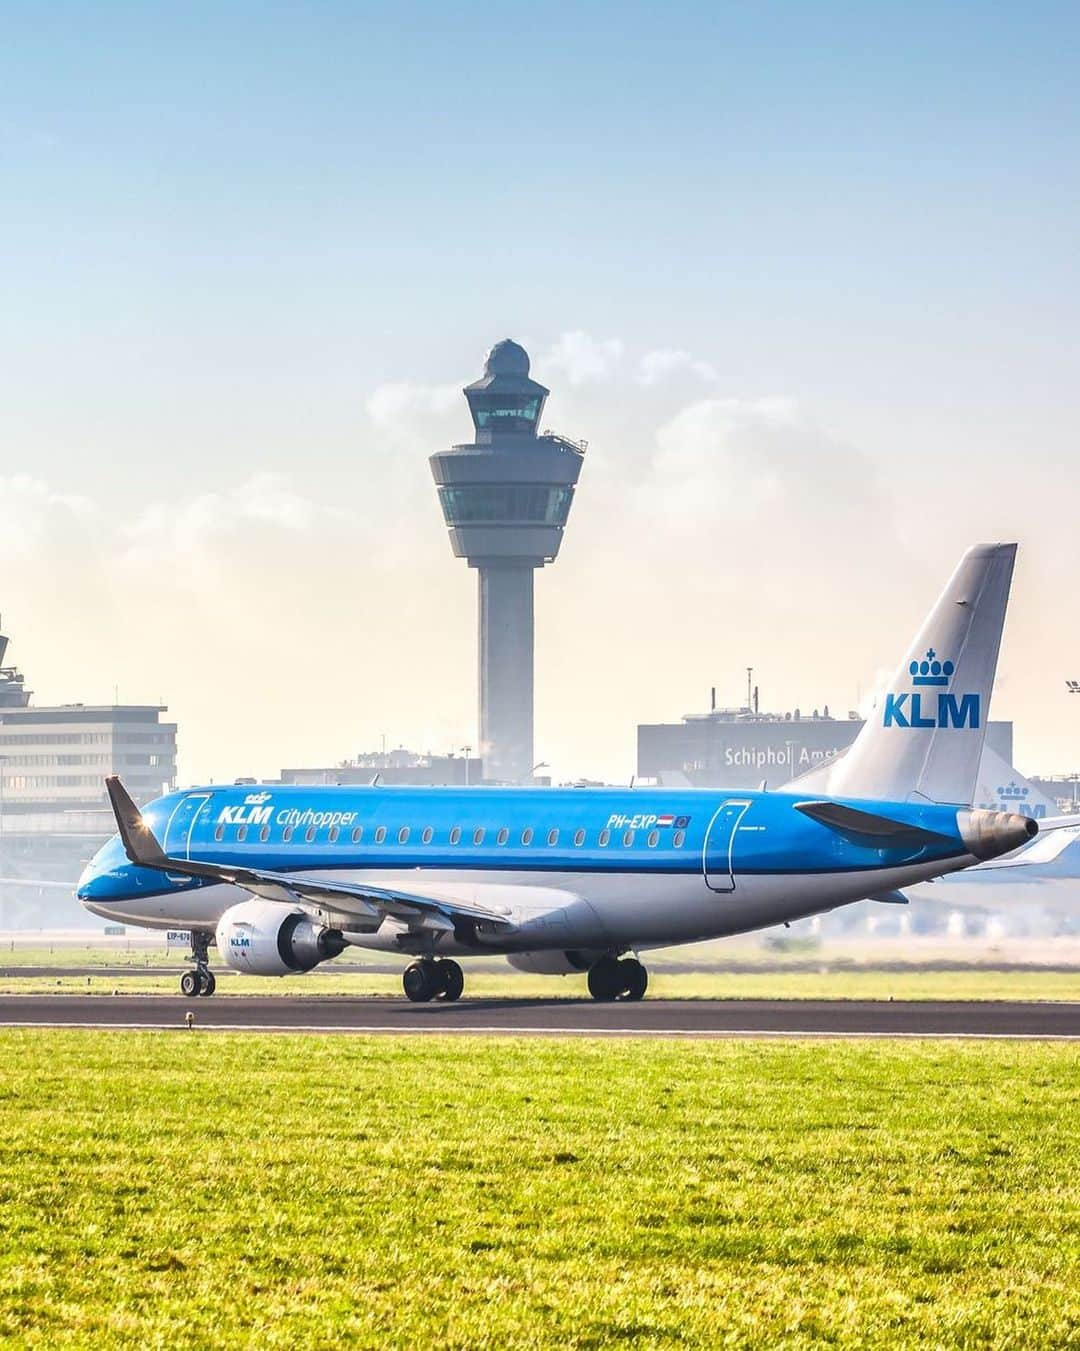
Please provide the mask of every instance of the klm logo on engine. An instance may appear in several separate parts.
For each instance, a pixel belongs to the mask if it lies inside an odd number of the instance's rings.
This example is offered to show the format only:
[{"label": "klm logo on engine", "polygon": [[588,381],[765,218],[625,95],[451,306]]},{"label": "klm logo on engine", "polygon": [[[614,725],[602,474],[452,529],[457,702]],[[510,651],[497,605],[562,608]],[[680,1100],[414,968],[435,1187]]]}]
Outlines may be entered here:
[{"label": "klm logo on engine", "polygon": [[981,701],[979,695],[971,693],[959,695],[947,690],[956,669],[951,660],[940,661],[932,647],[923,660],[911,662],[909,670],[914,691],[886,694],[883,726],[909,729],[978,729],[981,724]]}]

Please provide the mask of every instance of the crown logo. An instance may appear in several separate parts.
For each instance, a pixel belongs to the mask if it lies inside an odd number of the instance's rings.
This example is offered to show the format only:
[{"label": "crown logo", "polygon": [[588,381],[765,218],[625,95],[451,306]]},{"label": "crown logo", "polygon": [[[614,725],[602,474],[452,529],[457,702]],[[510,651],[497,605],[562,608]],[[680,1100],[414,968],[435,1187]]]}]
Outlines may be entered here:
[{"label": "crown logo", "polygon": [[270,794],[265,792],[259,792],[246,795],[244,801],[244,805],[262,805],[270,800]]},{"label": "crown logo", "polygon": [[934,649],[930,648],[922,661],[911,661],[909,668],[915,686],[930,687],[947,687],[956,667],[951,660],[940,661]]},{"label": "crown logo", "polygon": [[1015,801],[1022,800],[1029,796],[1029,788],[1020,786],[1013,780],[1008,786],[999,786],[997,790],[999,798],[1003,801]]}]

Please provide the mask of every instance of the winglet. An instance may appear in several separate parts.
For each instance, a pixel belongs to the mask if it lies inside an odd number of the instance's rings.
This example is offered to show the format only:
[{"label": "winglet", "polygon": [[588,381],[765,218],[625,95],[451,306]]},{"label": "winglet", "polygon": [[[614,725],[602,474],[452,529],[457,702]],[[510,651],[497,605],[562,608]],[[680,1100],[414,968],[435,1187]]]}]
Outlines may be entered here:
[{"label": "winglet", "polygon": [[133,801],[118,776],[108,776],[105,781],[106,787],[117,824],[119,834],[129,860],[137,865],[159,869],[166,860],[164,852]]}]

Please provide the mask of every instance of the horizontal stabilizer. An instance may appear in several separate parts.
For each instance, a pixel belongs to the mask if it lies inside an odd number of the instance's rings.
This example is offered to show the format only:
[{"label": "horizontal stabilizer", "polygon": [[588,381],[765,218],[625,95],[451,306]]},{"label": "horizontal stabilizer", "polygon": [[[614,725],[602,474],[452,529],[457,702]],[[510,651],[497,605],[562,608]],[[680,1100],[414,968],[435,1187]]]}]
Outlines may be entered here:
[{"label": "horizontal stabilizer", "polygon": [[895,889],[866,898],[874,902],[890,904],[905,905],[909,904],[909,899],[902,891],[896,890]]},{"label": "horizontal stabilizer", "polygon": [[809,801],[795,804],[795,809],[821,824],[842,834],[868,842],[875,841],[898,847],[928,844],[955,843],[951,838],[916,825],[853,808],[831,801]]}]

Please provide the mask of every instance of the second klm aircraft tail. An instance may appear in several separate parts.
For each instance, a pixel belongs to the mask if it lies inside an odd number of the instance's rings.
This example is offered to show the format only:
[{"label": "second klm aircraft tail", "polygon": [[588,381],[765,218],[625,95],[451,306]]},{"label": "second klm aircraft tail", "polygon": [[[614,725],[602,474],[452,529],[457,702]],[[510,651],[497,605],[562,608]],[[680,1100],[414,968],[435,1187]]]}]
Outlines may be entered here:
[{"label": "second klm aircraft tail", "polygon": [[985,544],[969,548],[856,741],[829,773],[828,791],[831,795],[896,801],[919,800],[969,807],[973,801],[1017,547],[1013,544]]}]

